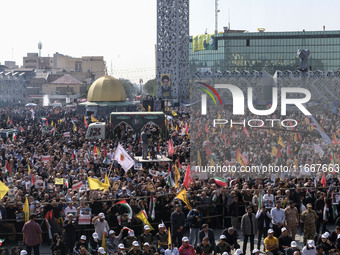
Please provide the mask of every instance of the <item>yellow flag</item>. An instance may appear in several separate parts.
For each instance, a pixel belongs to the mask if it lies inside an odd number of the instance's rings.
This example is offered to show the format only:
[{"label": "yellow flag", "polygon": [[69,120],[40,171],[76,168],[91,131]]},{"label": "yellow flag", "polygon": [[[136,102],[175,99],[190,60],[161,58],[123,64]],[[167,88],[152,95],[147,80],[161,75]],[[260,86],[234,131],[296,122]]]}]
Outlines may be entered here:
[{"label": "yellow flag", "polygon": [[152,106],[148,105],[148,112],[151,112],[151,107]]},{"label": "yellow flag", "polygon": [[77,131],[77,127],[75,123],[74,124],[74,127],[73,128],[75,133]]},{"label": "yellow flag", "polygon": [[109,180],[106,172],[105,175],[105,179],[104,184],[110,186]]},{"label": "yellow flag", "polygon": [[296,143],[298,141],[298,137],[297,133],[295,133],[294,140]]},{"label": "yellow flag", "polygon": [[10,119],[8,115],[7,124],[10,122]]},{"label": "yellow flag", "polygon": [[168,228],[168,246],[171,247],[172,243],[171,235],[170,228]]},{"label": "yellow flag", "polygon": [[138,219],[140,219],[143,223],[144,225],[148,225],[150,228],[150,230],[154,230],[154,229],[151,225],[147,219],[146,215],[145,210],[142,210],[136,215]]},{"label": "yellow flag", "polygon": [[53,121],[52,119],[51,126],[52,128],[54,126]]},{"label": "yellow flag", "polygon": [[179,186],[180,173],[179,172],[176,163],[175,166],[175,188],[178,188]]},{"label": "yellow flag", "polygon": [[177,114],[173,109],[172,112],[171,112],[173,116],[177,116]]},{"label": "yellow flag", "polygon": [[286,147],[281,136],[280,135],[277,143],[277,144],[281,145],[284,149]]},{"label": "yellow flag", "polygon": [[202,160],[201,159],[200,152],[198,149],[197,154],[197,163],[199,167],[202,165]]},{"label": "yellow flag", "polygon": [[63,178],[55,178],[55,185],[63,185],[64,183],[64,182]]},{"label": "yellow flag", "polygon": [[101,182],[100,180],[93,178],[88,177],[89,188],[92,190],[106,190],[111,186]]},{"label": "yellow flag", "polygon": [[28,163],[28,175],[30,175],[31,171],[30,165]]},{"label": "yellow flag", "polygon": [[97,119],[91,115],[91,122],[98,122],[98,119]]},{"label": "yellow flag", "polygon": [[294,164],[296,168],[297,171],[299,168],[298,163],[296,157],[294,157]]},{"label": "yellow flag", "polygon": [[106,242],[105,233],[103,233],[102,242],[101,247],[103,247],[105,251],[106,252],[107,252],[106,247]]},{"label": "yellow flag", "polygon": [[273,146],[272,148],[271,155],[272,156],[276,156],[277,154],[277,148]]},{"label": "yellow flag", "polygon": [[25,222],[29,221],[29,206],[28,199],[26,196],[25,203],[23,209],[25,216]]},{"label": "yellow flag", "polygon": [[2,199],[7,193],[9,189],[1,180],[0,182],[0,199]]},{"label": "yellow flag", "polygon": [[187,206],[189,210],[192,210],[192,208],[189,201],[187,196],[186,189],[184,188],[177,194],[176,198],[178,198],[184,202]]}]

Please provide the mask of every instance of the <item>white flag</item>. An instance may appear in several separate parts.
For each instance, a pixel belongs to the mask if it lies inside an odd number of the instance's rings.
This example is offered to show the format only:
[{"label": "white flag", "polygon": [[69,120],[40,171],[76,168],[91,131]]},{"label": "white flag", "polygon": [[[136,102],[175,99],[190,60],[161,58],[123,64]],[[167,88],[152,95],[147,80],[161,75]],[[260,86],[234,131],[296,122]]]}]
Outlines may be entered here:
[{"label": "white flag", "polygon": [[318,145],[314,143],[313,144],[313,148],[315,153],[318,153],[322,158],[324,154],[324,153],[323,149]]},{"label": "white flag", "polygon": [[134,161],[129,155],[123,147],[119,144],[116,150],[114,160],[115,160],[122,166],[126,173],[133,165],[134,167]]}]

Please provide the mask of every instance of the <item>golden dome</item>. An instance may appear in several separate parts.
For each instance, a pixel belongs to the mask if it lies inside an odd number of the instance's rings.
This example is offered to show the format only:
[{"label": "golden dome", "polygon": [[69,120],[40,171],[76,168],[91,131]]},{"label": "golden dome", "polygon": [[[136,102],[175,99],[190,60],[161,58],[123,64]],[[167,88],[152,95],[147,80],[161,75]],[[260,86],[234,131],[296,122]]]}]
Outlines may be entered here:
[{"label": "golden dome", "polygon": [[114,102],[121,101],[126,101],[126,93],[124,88],[120,81],[108,75],[106,75],[102,77],[93,82],[93,83],[90,87],[88,92],[87,101],[93,101],[91,102],[102,101],[116,101]]}]

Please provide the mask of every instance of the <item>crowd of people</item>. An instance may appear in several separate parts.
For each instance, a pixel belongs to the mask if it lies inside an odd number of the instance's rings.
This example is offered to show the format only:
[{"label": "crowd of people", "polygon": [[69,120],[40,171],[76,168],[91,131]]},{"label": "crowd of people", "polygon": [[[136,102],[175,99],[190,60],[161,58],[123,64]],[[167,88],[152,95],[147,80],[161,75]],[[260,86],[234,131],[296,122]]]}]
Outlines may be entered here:
[{"label": "crowd of people", "polygon": [[[310,162],[329,163],[331,152],[318,136],[302,132],[311,128],[305,120],[300,118],[302,124],[300,133],[286,132],[279,133],[261,129],[249,129],[251,140],[243,130],[215,128],[205,122],[209,118],[191,121],[191,109],[187,107],[171,108],[166,111],[169,137],[164,137],[151,122],[147,127],[148,148],[171,159],[170,163],[143,163],[141,168],[137,165],[126,171],[114,160],[115,150],[120,143],[131,156],[143,156],[143,148],[140,135],[125,125],[117,127],[112,139],[91,141],[85,139],[86,123],[84,116],[65,108],[45,108],[37,106],[33,108],[21,107],[4,107],[0,109],[1,128],[19,130],[15,134],[1,139],[0,162],[2,171],[0,181],[10,189],[0,200],[0,235],[6,247],[27,247],[22,252],[38,254],[40,243],[50,244],[52,254],[181,254],[259,254],[263,243],[265,252],[293,254],[299,248],[303,254],[332,253],[338,249],[338,229],[330,232],[329,225],[339,226],[337,196],[339,179],[337,174],[326,175],[324,180],[318,175],[254,176],[245,174],[235,175],[226,172],[219,176],[226,182],[218,183],[213,175],[205,177],[195,170],[195,166],[207,164],[211,161],[241,165],[237,157],[236,148],[249,160],[248,165],[262,164],[294,164],[295,158],[300,166]],[[322,125],[325,132],[336,134],[339,120],[336,116],[324,115],[317,119]],[[101,190],[89,189],[88,177],[98,179],[103,184],[108,176],[109,188]],[[297,247],[295,239],[300,226],[302,230],[306,247]],[[175,197],[185,186],[188,199],[187,203]],[[313,142],[321,147],[324,154],[310,152]],[[136,216],[142,211],[147,217],[150,225],[145,224]],[[182,184],[190,168],[192,178],[187,185]],[[279,148],[282,156],[271,155],[272,146]],[[27,199],[30,219],[25,219],[25,205]],[[170,176],[180,174],[173,186]],[[285,145],[276,145],[280,135]],[[200,163],[196,158],[199,150],[202,158]],[[169,153],[169,140],[174,152]],[[246,248],[250,241],[250,253]],[[221,111],[222,118],[228,113]],[[334,145],[336,154],[339,146]],[[255,236],[258,241],[255,249]]]}]

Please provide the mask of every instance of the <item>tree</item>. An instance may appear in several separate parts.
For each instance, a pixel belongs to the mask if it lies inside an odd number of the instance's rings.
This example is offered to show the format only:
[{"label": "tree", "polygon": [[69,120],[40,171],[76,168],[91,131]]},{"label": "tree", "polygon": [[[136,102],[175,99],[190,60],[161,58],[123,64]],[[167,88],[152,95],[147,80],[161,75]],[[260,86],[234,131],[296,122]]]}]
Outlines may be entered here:
[{"label": "tree", "polygon": [[131,98],[132,95],[136,95],[137,93],[137,88],[133,83],[132,84],[130,80],[124,79],[119,79],[119,80],[122,84],[124,88],[126,93],[126,97],[129,98]]},{"label": "tree", "polygon": [[148,81],[147,81],[143,87],[143,90],[150,95],[156,96],[157,88],[157,83],[156,78]]}]

